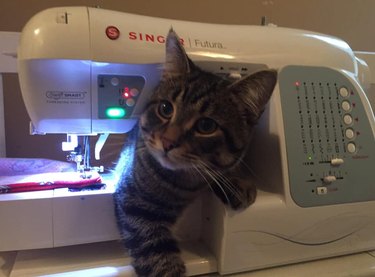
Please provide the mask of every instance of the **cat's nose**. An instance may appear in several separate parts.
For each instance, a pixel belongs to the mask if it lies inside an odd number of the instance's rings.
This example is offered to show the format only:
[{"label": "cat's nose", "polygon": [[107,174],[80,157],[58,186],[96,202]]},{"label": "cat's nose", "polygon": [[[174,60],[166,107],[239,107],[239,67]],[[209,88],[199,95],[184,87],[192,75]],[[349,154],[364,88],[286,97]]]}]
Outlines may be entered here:
[{"label": "cat's nose", "polygon": [[165,137],[162,137],[161,141],[162,141],[163,148],[165,152],[168,152],[176,147],[177,147],[177,143],[174,141]]}]

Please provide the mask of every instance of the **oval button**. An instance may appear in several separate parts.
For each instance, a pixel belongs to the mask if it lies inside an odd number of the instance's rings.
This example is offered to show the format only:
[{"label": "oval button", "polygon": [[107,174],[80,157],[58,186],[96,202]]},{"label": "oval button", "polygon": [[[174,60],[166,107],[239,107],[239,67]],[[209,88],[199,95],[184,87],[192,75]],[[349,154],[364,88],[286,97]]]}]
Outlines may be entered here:
[{"label": "oval button", "polygon": [[349,153],[355,153],[356,151],[356,145],[354,143],[350,143],[347,145],[347,149]]},{"label": "oval button", "polygon": [[355,135],[355,133],[353,129],[349,128],[345,130],[345,136],[349,139],[353,139]]},{"label": "oval button", "polygon": [[349,96],[349,92],[347,88],[345,87],[341,87],[339,90],[339,94],[343,97],[347,97]]},{"label": "oval button", "polygon": [[135,105],[135,103],[134,99],[131,98],[127,100],[126,103],[127,106],[131,107]]},{"label": "oval button", "polygon": [[134,97],[137,97],[139,94],[139,90],[135,88],[133,88],[130,90],[130,94]]},{"label": "oval button", "polygon": [[342,104],[342,109],[345,111],[350,111],[351,107],[351,105],[349,101],[343,101]]},{"label": "oval button", "polygon": [[351,125],[353,123],[353,119],[351,115],[347,114],[345,116],[344,114],[343,120],[346,125]]},{"label": "oval button", "polygon": [[119,79],[115,77],[113,77],[110,82],[111,82],[112,86],[117,86],[119,83]]}]

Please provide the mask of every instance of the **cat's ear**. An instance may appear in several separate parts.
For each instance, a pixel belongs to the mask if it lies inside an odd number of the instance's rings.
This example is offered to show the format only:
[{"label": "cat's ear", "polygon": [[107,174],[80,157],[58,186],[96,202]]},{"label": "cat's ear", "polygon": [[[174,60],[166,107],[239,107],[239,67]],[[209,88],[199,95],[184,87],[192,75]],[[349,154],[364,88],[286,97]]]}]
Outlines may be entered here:
[{"label": "cat's ear", "polygon": [[230,90],[238,96],[239,96],[245,105],[245,110],[248,122],[254,124],[258,120],[265,108],[271,96],[277,81],[277,70],[263,70],[250,75],[244,77],[230,85]]},{"label": "cat's ear", "polygon": [[182,45],[180,39],[173,29],[170,29],[166,39],[166,58],[164,68],[163,77],[170,77],[183,76],[189,73],[192,67],[192,63],[189,59]]}]

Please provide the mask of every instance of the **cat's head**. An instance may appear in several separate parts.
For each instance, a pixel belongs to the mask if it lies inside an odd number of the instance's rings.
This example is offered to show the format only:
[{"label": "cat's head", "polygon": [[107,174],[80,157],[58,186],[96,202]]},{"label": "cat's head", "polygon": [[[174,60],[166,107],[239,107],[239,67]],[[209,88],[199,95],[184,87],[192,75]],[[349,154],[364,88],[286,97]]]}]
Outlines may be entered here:
[{"label": "cat's head", "polygon": [[232,82],[217,75],[202,70],[192,62],[186,54],[175,33],[172,29],[168,35],[166,42],[166,59],[162,78],[159,85],[152,96],[141,117],[140,124],[145,143],[149,151],[163,167],[173,170],[189,169],[198,166],[207,166],[221,170],[230,168],[236,164],[246,150],[251,136],[252,130],[270,98],[277,79],[277,73],[273,70],[261,71]]}]

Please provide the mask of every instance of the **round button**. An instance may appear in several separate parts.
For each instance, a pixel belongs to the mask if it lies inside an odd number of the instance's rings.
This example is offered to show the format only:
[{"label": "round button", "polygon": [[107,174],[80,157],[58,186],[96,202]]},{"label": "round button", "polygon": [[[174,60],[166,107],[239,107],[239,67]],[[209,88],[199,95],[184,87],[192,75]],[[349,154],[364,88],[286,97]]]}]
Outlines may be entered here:
[{"label": "round button", "polygon": [[351,125],[353,123],[353,119],[351,115],[347,114],[345,116],[344,114],[343,120],[346,125]]},{"label": "round button", "polygon": [[355,133],[353,129],[349,128],[345,130],[345,136],[349,139],[353,139],[355,135]]},{"label": "round button", "polygon": [[117,86],[119,83],[119,79],[115,77],[113,77],[110,82],[112,82],[110,83],[114,86]]},{"label": "round button", "polygon": [[128,100],[127,98],[126,105],[130,107],[131,107],[135,105],[135,103],[134,99],[130,98]]},{"label": "round button", "polygon": [[133,88],[130,90],[130,94],[134,97],[137,97],[139,94],[139,90],[135,88]]},{"label": "round button", "polygon": [[344,111],[349,111],[351,109],[351,105],[349,101],[343,101],[342,103],[342,107]]},{"label": "round button", "polygon": [[356,151],[356,145],[353,143],[348,143],[347,148],[348,152],[351,153],[355,153]]},{"label": "round button", "polygon": [[341,87],[339,90],[339,94],[343,97],[347,97],[349,96],[349,92],[347,88],[345,87]]},{"label": "round button", "polygon": [[108,26],[105,31],[108,38],[112,40],[115,40],[119,38],[120,34],[120,32],[118,28],[114,26]]}]

